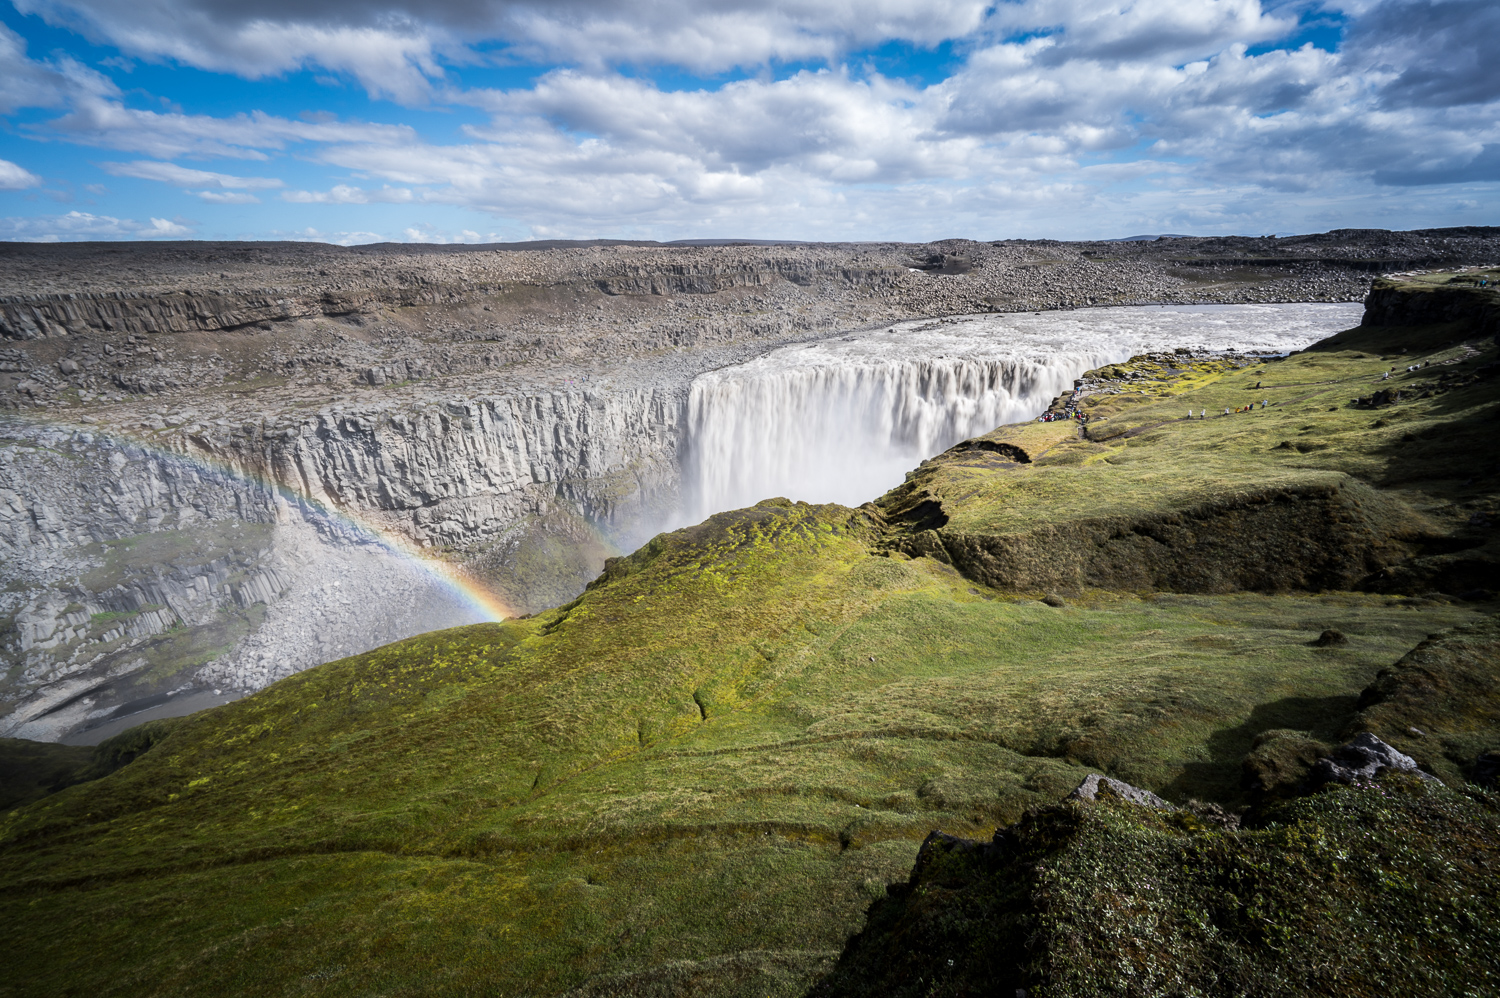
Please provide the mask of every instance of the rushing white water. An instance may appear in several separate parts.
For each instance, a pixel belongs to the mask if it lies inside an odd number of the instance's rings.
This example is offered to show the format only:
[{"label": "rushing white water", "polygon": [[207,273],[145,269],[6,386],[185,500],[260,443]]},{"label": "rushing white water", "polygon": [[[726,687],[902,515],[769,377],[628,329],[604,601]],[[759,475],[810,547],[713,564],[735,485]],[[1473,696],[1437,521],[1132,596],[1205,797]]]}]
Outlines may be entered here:
[{"label": "rushing white water", "polygon": [[1000,424],[1032,418],[1085,371],[1142,353],[1179,347],[1284,354],[1359,322],[1360,304],[1283,304],[1279,305],[1121,307],[1032,314],[1000,314],[905,323],[884,330],[773,351],[747,363],[704,374],[693,381],[689,395],[687,452],[683,461],[686,522],[773,496],[853,505],[875,498],[898,483],[919,461]]}]

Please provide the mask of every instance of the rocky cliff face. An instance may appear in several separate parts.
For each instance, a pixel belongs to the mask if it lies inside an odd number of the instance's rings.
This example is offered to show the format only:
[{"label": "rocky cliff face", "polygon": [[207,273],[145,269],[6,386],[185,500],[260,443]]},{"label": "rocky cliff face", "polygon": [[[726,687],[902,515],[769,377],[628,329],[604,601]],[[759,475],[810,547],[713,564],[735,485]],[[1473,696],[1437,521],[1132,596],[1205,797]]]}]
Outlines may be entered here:
[{"label": "rocky cliff face", "polygon": [[18,260],[11,294],[0,295],[0,336],[18,341],[102,333],[132,335],[232,330],[293,319],[366,315],[407,307],[461,305],[528,287],[569,286],[592,287],[611,295],[707,295],[731,289],[768,289],[785,280],[805,288],[829,284],[875,294],[892,289],[907,272],[900,247],[843,251],[826,247],[691,248],[597,247],[558,251],[431,253],[407,247],[281,247],[246,250],[235,245],[211,244],[198,256],[159,254],[147,272],[131,268],[132,281],[120,273],[117,248],[58,248],[57,268],[95,271],[108,288],[51,290],[52,281],[26,278],[31,259]]},{"label": "rocky cliff face", "polygon": [[1480,335],[1500,334],[1500,292],[1492,279],[1482,287],[1477,280],[1449,281],[1427,285],[1406,281],[1382,279],[1376,281],[1367,298],[1363,324],[1369,326],[1415,326],[1439,323],[1466,322]]},{"label": "rocky cliff face", "polygon": [[83,431],[7,423],[0,451],[0,550],[3,554],[0,646],[11,666],[5,700],[11,709],[0,722],[7,733],[56,734],[71,724],[34,723],[119,676],[193,659],[197,637],[221,643],[247,628],[249,608],[274,601],[289,585],[276,553],[272,527],[276,517],[269,496],[232,476],[149,453],[142,447]]},{"label": "rocky cliff face", "polygon": [[666,511],[676,500],[675,450],[680,429],[680,400],[667,388],[586,389],[535,395],[511,393],[326,405],[311,413],[284,412],[235,425],[193,424],[156,433],[172,449],[209,457],[245,477],[263,478],[336,509],[356,511],[424,546],[463,551],[483,544],[527,516],[543,514],[555,500],[571,502],[582,515],[628,542],[638,537],[637,526]]},{"label": "rocky cliff face", "polygon": [[[136,431],[134,440],[82,429],[45,428],[7,420],[0,456],[0,544],[4,551],[3,653],[13,664],[1,731],[25,737],[55,736],[157,690],[195,681],[253,688],[313,664],[437,627],[481,619],[486,611],[400,553],[424,548],[455,566],[477,561],[505,588],[506,551],[559,512],[594,525],[602,542],[574,584],[596,573],[605,554],[632,547],[676,504],[680,403],[668,389],[629,387],[528,396],[516,393],[326,406],[311,412],[282,412],[240,422],[188,420]],[[533,610],[526,592],[511,592],[507,610]]]}]

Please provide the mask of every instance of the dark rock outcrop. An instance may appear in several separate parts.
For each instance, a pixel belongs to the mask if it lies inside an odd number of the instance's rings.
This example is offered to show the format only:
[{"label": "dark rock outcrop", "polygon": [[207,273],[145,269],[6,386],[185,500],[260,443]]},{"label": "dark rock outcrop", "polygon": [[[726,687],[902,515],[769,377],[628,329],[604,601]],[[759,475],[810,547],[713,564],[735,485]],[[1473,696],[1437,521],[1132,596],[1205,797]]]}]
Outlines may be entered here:
[{"label": "dark rock outcrop", "polygon": [[1481,335],[1500,333],[1500,290],[1459,285],[1423,286],[1383,278],[1376,281],[1367,297],[1363,325],[1372,327],[1415,326],[1460,322],[1470,322]]},{"label": "dark rock outcrop", "polygon": [[983,438],[976,438],[955,444],[947,453],[983,452],[994,453],[1020,464],[1031,464],[1031,457],[1024,449],[1014,444],[1002,441],[996,441]]},{"label": "dark rock outcrop", "polygon": [[1500,750],[1493,750],[1481,754],[1475,760],[1471,768],[1471,780],[1477,785],[1491,789],[1500,788]]},{"label": "dark rock outcrop", "polygon": [[1044,524],[1025,532],[993,533],[952,529],[940,499],[923,493],[917,482],[895,490],[880,502],[891,522],[906,529],[892,538],[892,546],[914,556],[927,555],[951,564],[973,580],[1001,589],[1061,589],[1090,587],[1200,592],[1354,589],[1414,552],[1423,529],[1420,520],[1401,503],[1351,479],[1325,484],[1253,490],[1183,509],[1131,518],[1103,517]]},{"label": "dark rock outcrop", "polygon": [[1087,805],[1074,800],[1033,811],[983,844],[936,833],[927,839],[909,881],[888,886],[887,896],[871,905],[863,931],[851,938],[833,971],[812,989],[811,998],[1050,995],[1083,996],[1185,994],[1230,998],[1251,994],[1493,993],[1500,980],[1483,954],[1500,945],[1500,902],[1487,873],[1500,858],[1500,821],[1491,807],[1429,781],[1382,777],[1378,790],[1363,786],[1300,797],[1269,808],[1259,829],[1236,830],[1189,810],[1165,812],[1115,799]]},{"label": "dark rock outcrop", "polygon": [[914,264],[914,269],[935,273],[950,275],[966,274],[973,270],[974,265],[972,260],[968,256],[951,253],[935,253],[927,256],[918,263]]}]

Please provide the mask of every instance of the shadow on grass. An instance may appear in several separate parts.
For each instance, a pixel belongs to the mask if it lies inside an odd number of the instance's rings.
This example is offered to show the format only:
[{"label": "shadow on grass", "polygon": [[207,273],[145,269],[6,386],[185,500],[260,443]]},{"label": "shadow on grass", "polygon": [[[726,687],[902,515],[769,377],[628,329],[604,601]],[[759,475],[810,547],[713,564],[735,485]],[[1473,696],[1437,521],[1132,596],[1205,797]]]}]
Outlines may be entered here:
[{"label": "shadow on grass", "polygon": [[1210,757],[1208,761],[1188,763],[1180,776],[1164,788],[1164,796],[1177,802],[1192,798],[1229,805],[1246,802],[1241,780],[1241,764],[1257,735],[1269,730],[1288,729],[1306,732],[1315,740],[1336,741],[1338,733],[1350,722],[1357,710],[1358,695],[1339,695],[1326,697],[1289,697],[1257,706],[1243,723],[1233,727],[1221,729],[1209,737],[1206,744]]},{"label": "shadow on grass", "polygon": [[[1500,467],[1493,444],[1496,426],[1500,419],[1500,404],[1488,400],[1486,404],[1460,407],[1461,399],[1440,398],[1425,412],[1426,422],[1418,422],[1399,437],[1395,437],[1373,450],[1372,454],[1385,464],[1375,484],[1386,489],[1420,483],[1426,491],[1455,499],[1472,498],[1471,492],[1492,490]],[[1398,409],[1385,411],[1380,418],[1391,424],[1398,424],[1405,414]],[[1500,377],[1489,389],[1500,396]]]}]

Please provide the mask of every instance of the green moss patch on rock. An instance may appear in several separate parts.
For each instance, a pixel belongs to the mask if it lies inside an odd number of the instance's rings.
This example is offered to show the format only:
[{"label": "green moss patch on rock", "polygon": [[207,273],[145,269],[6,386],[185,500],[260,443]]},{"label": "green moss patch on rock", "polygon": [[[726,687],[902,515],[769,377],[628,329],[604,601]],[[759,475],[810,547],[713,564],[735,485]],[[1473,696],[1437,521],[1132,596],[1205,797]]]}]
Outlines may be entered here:
[{"label": "green moss patch on rock", "polygon": [[1477,624],[1430,636],[1388,669],[1382,670],[1373,683],[1361,693],[1359,717],[1348,732],[1370,731],[1415,758],[1422,767],[1455,786],[1474,778],[1480,755],[1500,748],[1500,622],[1492,617]]},{"label": "green moss patch on rock", "polygon": [[871,906],[865,930],[851,941],[835,970],[813,990],[813,998],[992,995],[1083,996],[1181,994],[1206,996],[1285,995],[1494,994],[1500,987],[1500,972],[1490,955],[1500,948],[1500,897],[1491,875],[1500,854],[1500,797],[1480,792],[1459,793],[1395,775],[1370,786],[1334,789],[1265,811],[1254,829],[1230,832],[1186,810],[1164,814],[1128,802],[1066,803],[1033,812],[986,843],[931,838],[909,879]]},{"label": "green moss patch on rock", "polygon": [[1295,796],[1305,791],[1312,765],[1319,759],[1328,755],[1333,746],[1309,736],[1306,732],[1284,729],[1272,729],[1257,735],[1242,765],[1246,789],[1264,799]]}]

